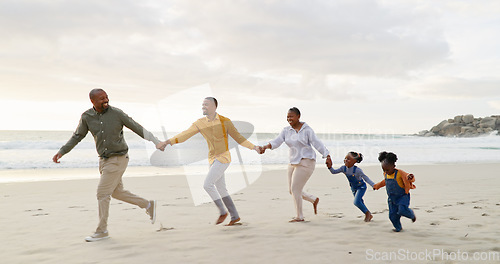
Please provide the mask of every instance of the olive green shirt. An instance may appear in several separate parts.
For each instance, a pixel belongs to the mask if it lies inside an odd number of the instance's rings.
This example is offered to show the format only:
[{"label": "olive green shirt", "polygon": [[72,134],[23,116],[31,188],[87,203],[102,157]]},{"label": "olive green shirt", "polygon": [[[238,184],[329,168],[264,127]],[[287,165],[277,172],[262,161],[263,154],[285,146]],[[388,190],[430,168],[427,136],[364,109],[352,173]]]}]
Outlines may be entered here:
[{"label": "olive green shirt", "polygon": [[96,145],[96,149],[100,158],[107,158],[118,155],[125,155],[128,151],[128,147],[125,141],[123,133],[123,126],[127,127],[141,137],[156,144],[161,143],[152,133],[148,131],[126,114],[119,108],[109,106],[103,113],[99,113],[92,108],[84,112],[81,116],[78,126],[76,130],[66,144],[62,146],[58,153],[64,155],[73,149],[87,134],[89,130],[94,138]]}]

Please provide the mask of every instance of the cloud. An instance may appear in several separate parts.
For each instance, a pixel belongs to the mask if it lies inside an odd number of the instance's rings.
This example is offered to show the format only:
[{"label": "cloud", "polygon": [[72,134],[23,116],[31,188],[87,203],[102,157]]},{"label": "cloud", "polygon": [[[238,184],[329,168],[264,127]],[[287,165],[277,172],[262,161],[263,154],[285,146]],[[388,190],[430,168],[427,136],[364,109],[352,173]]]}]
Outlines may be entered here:
[{"label": "cloud", "polygon": [[[202,1],[134,1],[130,0],[110,1],[49,1],[8,0],[0,2],[0,32],[5,38],[0,44],[1,51],[0,75],[3,87],[22,87],[22,89],[10,89],[4,94],[11,97],[28,96],[40,99],[53,100],[53,93],[75,99],[74,91],[88,90],[97,86],[110,89],[123,99],[129,98],[146,101],[158,94],[167,95],[181,89],[210,82],[216,90],[238,93],[249,91],[262,94],[317,98],[329,94],[333,98],[344,96],[346,92],[328,82],[330,76],[346,76],[396,78],[405,77],[409,72],[445,62],[449,55],[449,47],[441,30],[438,11],[422,6],[391,6],[371,0],[355,1]],[[26,94],[26,90],[50,90],[51,93]]]},{"label": "cloud", "polygon": [[401,93],[411,97],[423,98],[430,99],[430,98],[437,99],[480,99],[496,97],[500,97],[500,80],[495,78],[483,79],[470,79],[454,77],[432,77],[410,86],[408,89]]},{"label": "cloud", "polygon": [[439,27],[437,14],[431,10],[412,8],[402,8],[392,9],[379,4],[375,1],[310,1],[306,3],[298,1],[223,1],[215,2],[183,1],[191,15],[184,18],[190,26],[199,30],[210,43],[206,50],[213,56],[217,56],[235,66],[259,71],[278,69],[286,69],[318,74],[350,74],[372,76],[376,75],[395,76],[406,75],[408,71],[443,62],[449,54],[449,48]]},{"label": "cloud", "polygon": [[43,0],[34,1],[26,0],[5,0],[0,3],[0,19],[1,23],[0,30],[14,37],[21,36],[41,37],[51,40],[58,40],[55,38],[67,35],[86,35],[90,37],[99,35],[104,32],[113,32],[114,35],[124,34],[128,35],[130,31],[143,30],[150,32],[157,30],[161,25],[157,19],[160,14],[159,10],[147,5],[147,1],[118,0],[104,1],[91,0],[81,1]]},{"label": "cloud", "polygon": [[[67,95],[71,97],[72,91],[87,90],[97,86],[119,91],[126,97],[135,94],[135,99],[150,100],[153,94],[174,92],[182,87],[188,87],[205,82],[209,77],[210,71],[201,58],[193,55],[190,51],[196,49],[200,42],[192,40],[189,31],[175,28],[174,19],[171,9],[161,6],[162,2],[145,1],[26,1],[1,1],[0,6],[0,33],[6,37],[0,44],[1,55],[0,72],[2,86],[11,88],[6,90],[4,95],[16,98],[20,96],[41,99],[53,100],[53,94]],[[26,90],[51,91],[37,94],[26,93]],[[145,93],[136,93],[139,91],[149,91]]]}]

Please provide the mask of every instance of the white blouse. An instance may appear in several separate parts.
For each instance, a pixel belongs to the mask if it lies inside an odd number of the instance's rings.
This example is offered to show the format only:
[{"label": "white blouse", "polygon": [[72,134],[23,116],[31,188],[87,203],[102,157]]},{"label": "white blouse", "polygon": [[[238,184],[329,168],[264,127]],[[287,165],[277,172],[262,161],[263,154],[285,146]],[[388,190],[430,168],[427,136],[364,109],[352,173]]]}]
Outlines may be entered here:
[{"label": "white blouse", "polygon": [[303,123],[302,127],[298,132],[290,126],[285,127],[281,132],[278,137],[268,143],[272,144],[271,145],[271,149],[275,149],[279,147],[284,141],[290,149],[289,153],[290,163],[293,164],[299,164],[302,158],[306,158],[316,160],[316,154],[312,146],[326,158],[329,154],[328,150],[325,146],[316,136],[312,128],[305,123]]}]

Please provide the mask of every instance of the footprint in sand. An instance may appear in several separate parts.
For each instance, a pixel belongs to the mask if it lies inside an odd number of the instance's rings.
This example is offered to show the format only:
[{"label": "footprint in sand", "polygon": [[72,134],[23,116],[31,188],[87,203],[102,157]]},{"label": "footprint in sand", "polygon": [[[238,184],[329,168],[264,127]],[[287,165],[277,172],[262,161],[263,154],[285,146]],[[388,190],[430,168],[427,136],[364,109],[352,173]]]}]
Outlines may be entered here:
[{"label": "footprint in sand", "polygon": [[429,224],[435,226],[439,225],[439,222],[432,222]]},{"label": "footprint in sand", "polygon": [[426,210],[427,213],[433,213],[435,211],[431,210]]},{"label": "footprint in sand", "polygon": [[50,214],[46,213],[41,212],[44,210],[40,208],[39,209],[25,210],[25,212],[40,212],[31,216],[46,216]]},{"label": "footprint in sand", "polygon": [[495,248],[491,248],[490,251],[500,252],[500,247],[493,247]]},{"label": "footprint in sand", "polygon": [[447,204],[442,207],[451,207],[453,205],[449,204]]},{"label": "footprint in sand", "polygon": [[35,214],[31,216],[47,216],[50,214],[46,213],[41,213],[39,214]]},{"label": "footprint in sand", "polygon": [[162,223],[160,223],[160,227],[157,231],[156,229],[156,232],[161,232],[171,230],[175,229],[172,227],[163,227]]},{"label": "footprint in sand", "polygon": [[489,216],[489,214],[485,213],[483,213],[482,216]]},{"label": "footprint in sand", "polygon": [[466,203],[464,202],[457,202],[457,205],[464,205]]},{"label": "footprint in sand", "polygon": [[72,209],[79,208],[84,208],[84,206],[69,206],[68,208]]},{"label": "footprint in sand", "polygon": [[28,209],[24,211],[26,212],[38,211],[42,211],[44,210],[40,208],[38,209]]},{"label": "footprint in sand", "polygon": [[478,206],[474,206],[473,209],[482,209],[482,207]]},{"label": "footprint in sand", "polygon": [[459,218],[451,217],[448,219],[453,220],[461,220]]},{"label": "footprint in sand", "polygon": [[385,210],[372,212],[372,214],[378,214],[390,211],[387,209],[383,209]]},{"label": "footprint in sand", "polygon": [[334,214],[327,213],[327,216],[333,218],[339,218],[339,219],[344,217],[342,213],[332,213]]},{"label": "footprint in sand", "polygon": [[188,199],[188,197],[179,197],[174,199],[178,200],[181,200]]}]

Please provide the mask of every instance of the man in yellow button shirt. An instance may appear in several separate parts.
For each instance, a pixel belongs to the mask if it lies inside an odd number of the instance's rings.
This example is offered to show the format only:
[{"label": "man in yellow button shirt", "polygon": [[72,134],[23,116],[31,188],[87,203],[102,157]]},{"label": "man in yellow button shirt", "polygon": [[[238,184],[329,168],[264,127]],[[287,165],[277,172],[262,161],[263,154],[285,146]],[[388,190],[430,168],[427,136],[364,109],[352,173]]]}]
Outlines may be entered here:
[{"label": "man in yellow button shirt", "polygon": [[237,210],[227,190],[224,175],[225,170],[227,169],[231,161],[230,152],[228,146],[228,134],[238,143],[246,148],[255,150],[260,154],[261,148],[253,144],[240,134],[229,118],[219,115],[216,111],[218,104],[216,99],[212,97],[208,97],[203,100],[202,108],[204,117],[199,119],[192,124],[191,127],[166,141],[161,143],[163,148],[167,145],[171,145],[183,142],[200,132],[207,142],[209,150],[208,157],[210,168],[204,183],[204,188],[210,196],[219,209],[220,215],[215,224],[223,223],[228,215],[228,211],[231,216],[231,220],[228,225],[233,225],[240,220]]}]

